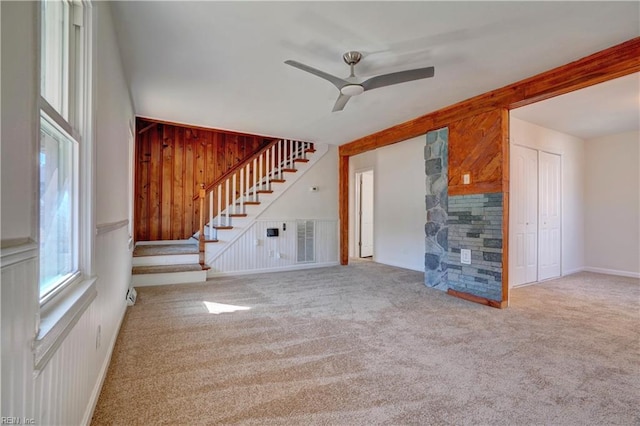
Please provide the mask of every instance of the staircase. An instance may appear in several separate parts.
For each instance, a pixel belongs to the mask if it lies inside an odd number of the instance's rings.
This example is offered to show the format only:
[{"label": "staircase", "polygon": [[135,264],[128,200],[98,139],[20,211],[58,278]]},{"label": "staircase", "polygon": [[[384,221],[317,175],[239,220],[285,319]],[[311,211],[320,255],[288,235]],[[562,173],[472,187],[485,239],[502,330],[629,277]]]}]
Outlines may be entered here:
[{"label": "staircase", "polygon": [[141,286],[202,282],[207,280],[207,272],[219,256],[244,234],[260,215],[282,194],[290,187],[327,152],[328,146],[320,146],[318,150],[312,143],[287,140],[279,140],[273,142],[208,186],[203,185],[194,202],[199,202],[200,228],[190,240],[168,241],[138,242],[133,253],[132,281],[134,286]]}]

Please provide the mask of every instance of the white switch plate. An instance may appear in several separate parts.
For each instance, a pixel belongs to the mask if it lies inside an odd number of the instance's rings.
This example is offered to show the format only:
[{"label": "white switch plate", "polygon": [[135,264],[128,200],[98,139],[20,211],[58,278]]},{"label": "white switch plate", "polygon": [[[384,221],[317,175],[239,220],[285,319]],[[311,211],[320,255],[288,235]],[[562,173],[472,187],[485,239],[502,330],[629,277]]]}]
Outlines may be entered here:
[{"label": "white switch plate", "polygon": [[470,174],[468,173],[464,174],[463,175],[463,184],[470,184]]},{"label": "white switch plate", "polygon": [[471,264],[471,250],[469,249],[461,249],[461,263],[464,264]]}]

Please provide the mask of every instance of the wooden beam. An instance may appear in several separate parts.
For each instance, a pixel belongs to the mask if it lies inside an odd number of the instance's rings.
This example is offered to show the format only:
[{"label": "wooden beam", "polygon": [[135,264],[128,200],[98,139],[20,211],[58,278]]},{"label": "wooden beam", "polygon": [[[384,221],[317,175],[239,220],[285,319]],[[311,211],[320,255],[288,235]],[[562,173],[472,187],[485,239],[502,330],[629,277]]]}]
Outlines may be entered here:
[{"label": "wooden beam", "polygon": [[509,295],[509,275],[508,271],[509,259],[509,227],[510,173],[510,154],[509,131],[510,126],[509,122],[510,116],[507,109],[502,109],[502,174],[503,211],[502,236],[502,302],[508,305]]},{"label": "wooden beam", "polygon": [[349,203],[349,156],[339,156],[339,205],[340,237],[339,241],[340,249],[340,262],[343,266],[348,264],[349,252],[348,247],[349,241],[348,236],[349,234],[348,229],[349,213],[348,209]]},{"label": "wooden beam", "polygon": [[339,155],[344,156],[355,155],[415,137],[445,126],[450,123],[470,116],[500,108],[512,109],[567,93],[640,71],[640,36],[628,41],[562,66],[501,88],[477,96],[356,140],[339,147]]},{"label": "wooden beam", "polygon": [[507,302],[503,301],[497,301],[478,296],[473,295],[468,293],[457,291],[452,289],[448,289],[447,294],[469,301],[501,309],[507,307]]}]

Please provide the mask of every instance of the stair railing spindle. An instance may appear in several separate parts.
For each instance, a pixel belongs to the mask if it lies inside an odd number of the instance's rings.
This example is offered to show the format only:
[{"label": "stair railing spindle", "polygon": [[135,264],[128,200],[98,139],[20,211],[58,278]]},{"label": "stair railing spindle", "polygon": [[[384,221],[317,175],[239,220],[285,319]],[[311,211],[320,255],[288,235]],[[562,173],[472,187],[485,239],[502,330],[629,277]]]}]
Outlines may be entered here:
[{"label": "stair railing spindle", "polygon": [[253,201],[257,202],[258,200],[257,187],[257,159],[254,159],[253,162]]},{"label": "stair railing spindle", "polygon": [[222,221],[222,214],[221,216],[222,208],[222,184],[218,184],[218,192],[217,196],[218,204],[218,226],[222,226],[221,219]]},{"label": "stair railing spindle", "polygon": [[209,234],[212,234],[212,229],[214,217],[214,193],[210,191],[209,196],[209,222],[208,220],[209,226]]},{"label": "stair railing spindle", "polygon": [[230,226],[229,213],[230,208],[229,207],[230,187],[230,179],[225,180],[225,206],[224,204],[225,210],[225,226]]},{"label": "stair railing spindle", "polygon": [[279,140],[278,145],[278,171],[279,179],[283,179],[282,170],[282,147],[283,141],[281,140]]},{"label": "stair railing spindle", "polygon": [[235,201],[235,197],[236,185],[237,184],[236,179],[236,175],[235,172],[232,178],[232,192],[230,200],[231,203],[233,203],[233,214],[237,214],[237,205]]}]

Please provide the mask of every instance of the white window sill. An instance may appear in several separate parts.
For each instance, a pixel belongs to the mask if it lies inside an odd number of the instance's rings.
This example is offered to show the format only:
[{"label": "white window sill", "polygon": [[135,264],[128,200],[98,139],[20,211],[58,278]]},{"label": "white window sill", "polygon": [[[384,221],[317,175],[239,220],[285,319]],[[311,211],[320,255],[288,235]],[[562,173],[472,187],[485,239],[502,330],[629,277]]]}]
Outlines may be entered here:
[{"label": "white window sill", "polygon": [[97,294],[96,285],[96,277],[80,277],[63,291],[48,302],[41,309],[40,325],[38,334],[33,343],[34,361],[34,374],[38,375],[55,353],[73,327],[95,298]]}]

